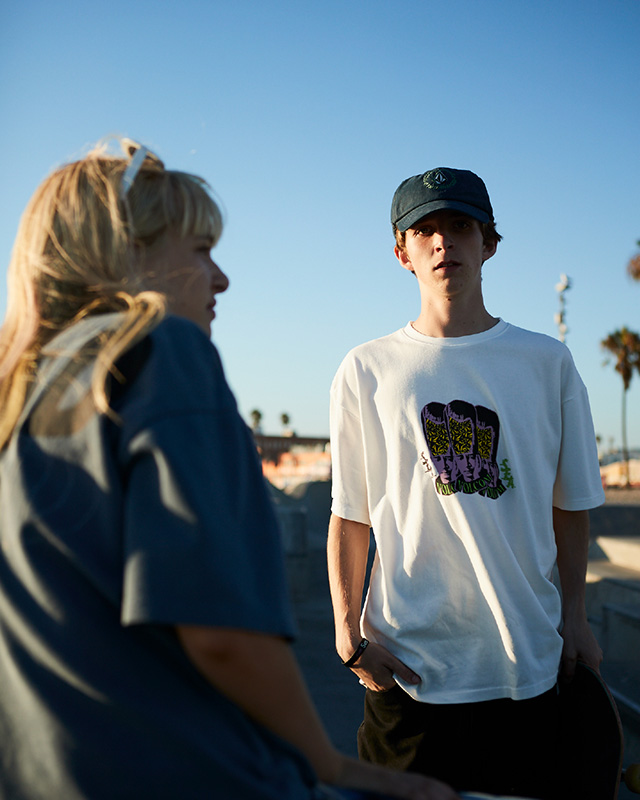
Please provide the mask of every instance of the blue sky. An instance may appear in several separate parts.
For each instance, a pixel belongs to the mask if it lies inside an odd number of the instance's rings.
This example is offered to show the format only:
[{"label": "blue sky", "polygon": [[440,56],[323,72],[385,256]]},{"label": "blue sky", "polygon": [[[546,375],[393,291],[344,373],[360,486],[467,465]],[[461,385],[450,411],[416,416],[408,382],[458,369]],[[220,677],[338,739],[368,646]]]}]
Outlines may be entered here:
[{"label": "blue sky", "polygon": [[[294,1],[284,0],[152,0],[100,4],[71,0],[26,0],[3,9],[0,30],[0,154],[3,180],[0,195],[0,259],[7,264],[20,214],[34,189],[54,166],[82,154],[90,144],[111,132],[131,136],[154,148],[168,166],[204,175],[223,202],[228,225],[215,255],[231,279],[231,290],[219,299],[213,335],[245,419],[256,406],[262,411],[264,432],[279,433],[281,412],[288,413],[298,434],[323,435],[328,432],[328,389],[343,355],[354,345],[402,327],[419,309],[416,281],[396,264],[388,210],[395,187],[405,178],[439,165],[472,169],[486,180],[504,241],[485,269],[485,294],[488,311],[515,324],[555,336],[556,282],[566,272],[574,283],[567,295],[568,343],[589,391],[596,429],[606,447],[620,442],[621,378],[604,361],[599,341],[622,324],[640,331],[640,285],[627,278],[625,268],[640,238],[640,103],[640,0],[410,0]],[[640,447],[640,377],[635,377],[628,397],[630,445]],[[0,291],[0,314],[5,306],[4,282]]]}]

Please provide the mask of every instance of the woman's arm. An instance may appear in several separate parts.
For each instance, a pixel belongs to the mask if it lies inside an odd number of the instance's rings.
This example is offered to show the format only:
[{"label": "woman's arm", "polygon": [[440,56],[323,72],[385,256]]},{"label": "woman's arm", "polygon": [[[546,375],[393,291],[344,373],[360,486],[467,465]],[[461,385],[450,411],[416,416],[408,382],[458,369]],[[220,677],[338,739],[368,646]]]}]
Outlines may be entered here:
[{"label": "woman's arm", "polygon": [[197,626],[176,626],[178,637],[188,656],[204,677],[257,722],[298,748],[308,759],[321,781],[347,787],[373,790],[408,800],[454,800],[457,796],[452,790],[436,781],[410,773],[402,773],[363,763],[340,754],[331,744],[313,704],[290,646],[282,639],[270,635],[245,631]]},{"label": "woman's arm", "polygon": [[298,747],[311,763],[322,780],[333,783],[340,770],[340,757],[328,738],[313,705],[290,647],[285,640],[269,635],[239,630],[193,626],[177,626],[177,633],[183,647],[189,657],[201,673],[215,686],[259,723]]}]

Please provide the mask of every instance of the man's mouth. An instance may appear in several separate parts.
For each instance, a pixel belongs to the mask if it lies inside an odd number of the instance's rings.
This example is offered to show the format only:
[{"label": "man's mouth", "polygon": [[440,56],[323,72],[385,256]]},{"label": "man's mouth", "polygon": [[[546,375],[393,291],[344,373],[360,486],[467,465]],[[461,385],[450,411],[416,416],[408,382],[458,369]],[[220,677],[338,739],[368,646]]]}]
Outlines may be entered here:
[{"label": "man's mouth", "polygon": [[436,267],[437,270],[442,269],[447,269],[447,268],[460,266],[460,262],[454,261],[455,260],[451,260],[447,261],[444,261],[438,264]]}]

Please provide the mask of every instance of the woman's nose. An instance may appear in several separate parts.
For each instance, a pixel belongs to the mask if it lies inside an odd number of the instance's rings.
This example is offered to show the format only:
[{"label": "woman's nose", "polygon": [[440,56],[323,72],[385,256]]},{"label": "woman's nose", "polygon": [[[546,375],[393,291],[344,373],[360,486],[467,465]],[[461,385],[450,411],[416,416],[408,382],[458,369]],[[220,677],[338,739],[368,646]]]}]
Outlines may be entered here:
[{"label": "woman's nose", "polygon": [[212,260],[212,285],[216,293],[221,293],[227,290],[230,283],[228,278],[224,272],[220,268],[216,262]]}]

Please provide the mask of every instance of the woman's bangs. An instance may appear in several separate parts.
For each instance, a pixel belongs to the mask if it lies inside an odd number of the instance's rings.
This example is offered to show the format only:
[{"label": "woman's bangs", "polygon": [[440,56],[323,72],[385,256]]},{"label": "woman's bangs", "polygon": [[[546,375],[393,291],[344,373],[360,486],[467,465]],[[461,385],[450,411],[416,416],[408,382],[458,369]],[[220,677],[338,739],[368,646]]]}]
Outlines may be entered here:
[{"label": "woman's bangs", "polygon": [[217,204],[208,191],[205,183],[191,175],[181,174],[180,193],[182,197],[182,218],[178,225],[183,236],[191,235],[202,236],[212,239],[214,244],[218,241],[222,233],[223,223],[221,212]]}]

